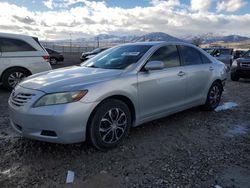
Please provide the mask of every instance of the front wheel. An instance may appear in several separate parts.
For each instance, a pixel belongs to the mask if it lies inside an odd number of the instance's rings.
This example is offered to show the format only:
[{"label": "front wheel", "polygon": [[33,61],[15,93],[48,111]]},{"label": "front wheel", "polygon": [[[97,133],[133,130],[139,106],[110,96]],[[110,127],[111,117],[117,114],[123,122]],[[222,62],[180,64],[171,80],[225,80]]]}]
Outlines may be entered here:
[{"label": "front wheel", "polygon": [[100,104],[97,108],[93,116],[90,121],[88,128],[88,137],[93,146],[100,150],[105,150],[113,148],[119,145],[125,139],[128,134],[129,130],[131,126],[131,114],[129,109],[127,105],[123,102],[119,100],[113,99],[108,99]]},{"label": "front wheel", "polygon": [[210,88],[208,94],[207,93],[207,98],[206,102],[204,106],[205,110],[207,110],[211,111],[215,109],[219,104],[221,99],[223,88],[220,83],[216,82],[214,82]]},{"label": "front wheel", "polygon": [[235,75],[237,74],[231,73],[231,80],[234,81],[239,81],[240,77],[239,79],[239,76]]},{"label": "front wheel", "polygon": [[30,75],[30,74],[27,70],[20,68],[12,68],[8,70],[3,74],[2,83],[3,81],[3,85],[6,89],[10,90],[14,89],[15,86],[19,83],[26,77]]}]

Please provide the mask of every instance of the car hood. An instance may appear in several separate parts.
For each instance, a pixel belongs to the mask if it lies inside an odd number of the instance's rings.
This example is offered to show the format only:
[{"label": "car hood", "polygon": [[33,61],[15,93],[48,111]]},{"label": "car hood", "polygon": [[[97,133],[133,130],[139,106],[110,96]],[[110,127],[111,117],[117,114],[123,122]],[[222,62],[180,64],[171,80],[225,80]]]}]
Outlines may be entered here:
[{"label": "car hood", "polygon": [[68,67],[36,74],[27,78],[18,85],[25,88],[39,90],[48,93],[57,92],[70,91],[77,90],[86,89],[87,85],[96,83],[112,79],[119,76],[124,70],[116,70],[96,68],[91,68],[75,66],[73,67]]},{"label": "car hood", "polygon": [[250,58],[246,58],[242,57],[243,58],[238,58],[237,61],[241,63],[250,63]]}]

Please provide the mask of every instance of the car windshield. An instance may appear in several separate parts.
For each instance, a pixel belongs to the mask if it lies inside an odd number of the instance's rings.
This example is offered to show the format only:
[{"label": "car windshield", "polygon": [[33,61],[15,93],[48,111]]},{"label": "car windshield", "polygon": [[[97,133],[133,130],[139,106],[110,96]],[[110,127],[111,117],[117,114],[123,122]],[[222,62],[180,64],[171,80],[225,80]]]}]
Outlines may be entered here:
[{"label": "car windshield", "polygon": [[250,57],[250,50],[246,52],[243,56],[244,57]]},{"label": "car windshield", "polygon": [[96,56],[90,59],[86,62],[80,65],[83,66],[95,68],[112,69],[124,69],[131,65],[132,64],[136,63],[152,46],[148,45],[128,45],[124,46],[121,46],[112,48],[103,52]]}]

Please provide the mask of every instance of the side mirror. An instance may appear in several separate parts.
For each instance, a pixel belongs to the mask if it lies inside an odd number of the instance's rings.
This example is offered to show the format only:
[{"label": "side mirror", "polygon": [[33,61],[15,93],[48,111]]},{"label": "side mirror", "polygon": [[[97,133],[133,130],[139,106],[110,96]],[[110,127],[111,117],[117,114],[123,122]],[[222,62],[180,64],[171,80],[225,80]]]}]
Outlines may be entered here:
[{"label": "side mirror", "polygon": [[161,70],[165,68],[163,67],[165,67],[163,62],[161,61],[151,61],[147,63],[144,68],[146,71],[157,70]]}]

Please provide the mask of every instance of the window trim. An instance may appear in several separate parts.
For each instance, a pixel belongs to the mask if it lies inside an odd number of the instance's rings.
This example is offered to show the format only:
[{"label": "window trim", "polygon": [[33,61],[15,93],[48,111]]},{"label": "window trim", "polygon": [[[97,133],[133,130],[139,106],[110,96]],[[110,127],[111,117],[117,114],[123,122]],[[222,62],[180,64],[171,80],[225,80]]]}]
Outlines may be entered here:
[{"label": "window trim", "polygon": [[1,52],[4,53],[8,53],[23,52],[32,52],[39,51],[31,45],[31,44],[24,40],[19,38],[14,38],[8,37],[0,36],[0,40],[1,38],[6,39],[8,40],[8,39],[21,41],[27,44],[32,48],[35,50],[29,51],[31,50],[27,51],[2,51],[2,46],[1,48]]},{"label": "window trim", "polygon": [[178,54],[178,58],[180,63],[179,66],[173,67],[168,67],[170,68],[165,67],[165,68],[161,70],[164,70],[172,68],[181,67],[182,65],[181,56],[179,51],[178,46],[177,44],[166,44],[162,45],[158,46],[159,47],[154,50],[154,51],[150,53],[146,59],[138,72],[145,72],[145,69],[144,68],[149,61],[149,59],[153,56],[156,51],[163,47],[170,46],[175,46]]}]

